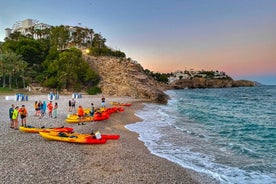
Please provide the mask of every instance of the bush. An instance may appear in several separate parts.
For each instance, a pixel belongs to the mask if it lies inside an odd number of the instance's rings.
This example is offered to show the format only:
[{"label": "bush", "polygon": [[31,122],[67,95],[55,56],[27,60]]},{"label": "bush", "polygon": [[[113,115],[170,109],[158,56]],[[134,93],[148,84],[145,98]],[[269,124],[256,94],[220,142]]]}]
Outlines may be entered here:
[{"label": "bush", "polygon": [[12,90],[7,87],[3,88],[4,87],[0,87],[0,92],[11,92]]},{"label": "bush", "polygon": [[102,92],[100,88],[96,86],[88,88],[87,93],[90,95],[94,95],[98,94]]}]

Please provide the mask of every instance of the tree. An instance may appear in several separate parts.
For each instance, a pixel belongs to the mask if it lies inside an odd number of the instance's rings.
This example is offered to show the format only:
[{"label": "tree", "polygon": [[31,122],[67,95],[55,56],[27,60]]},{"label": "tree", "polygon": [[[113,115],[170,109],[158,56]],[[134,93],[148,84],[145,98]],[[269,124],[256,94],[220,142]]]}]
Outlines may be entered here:
[{"label": "tree", "polygon": [[[75,48],[70,48],[72,49],[69,49],[59,53],[57,57],[51,62],[50,63],[48,59],[48,64],[45,64],[45,66],[48,66],[46,70],[47,75],[45,80],[44,83],[45,86],[53,88],[62,89],[66,88],[67,89],[78,89],[83,85],[89,85],[89,83],[96,85],[99,79],[98,75],[91,69],[87,62],[85,62],[82,58],[82,52],[79,50]],[[56,55],[51,51],[53,57],[53,59]]]},{"label": "tree", "polygon": [[103,48],[107,46],[105,44],[106,40],[106,39],[102,37],[102,35],[98,33],[94,34],[94,36],[92,42],[92,46],[98,48]]},{"label": "tree", "polygon": [[[8,52],[4,54],[1,54],[2,71],[3,83],[3,87],[6,87],[5,80],[5,75],[6,73],[9,77],[9,89],[12,89],[12,77],[13,75],[17,75],[20,70],[23,75],[24,75],[24,71],[27,65],[25,61],[23,60],[21,56],[16,54],[17,53],[12,52]],[[17,83],[17,79],[16,77],[16,81]]]},{"label": "tree", "polygon": [[89,29],[89,30],[88,34],[89,32],[88,37],[88,43],[90,43],[89,47],[93,46],[92,45],[92,43],[94,32],[94,30],[93,29]]},{"label": "tree", "polygon": [[8,36],[10,37],[6,37],[5,40],[5,41],[10,40],[17,41],[21,38],[23,38],[27,37],[22,34],[20,33],[22,32],[16,31],[12,33]]},{"label": "tree", "polygon": [[51,46],[54,47],[59,48],[57,49],[61,50],[65,49],[68,44],[70,36],[69,31],[65,26],[61,25],[61,26],[52,27],[50,30],[50,36],[49,34],[50,42]]}]

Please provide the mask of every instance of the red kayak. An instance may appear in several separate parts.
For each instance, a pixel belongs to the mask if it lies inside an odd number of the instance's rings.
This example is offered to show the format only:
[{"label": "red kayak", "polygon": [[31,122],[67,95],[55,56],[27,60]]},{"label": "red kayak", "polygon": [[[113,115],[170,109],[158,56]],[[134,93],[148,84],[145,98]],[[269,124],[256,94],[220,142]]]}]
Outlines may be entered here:
[{"label": "red kayak", "polygon": [[74,143],[87,144],[102,144],[106,143],[107,140],[115,140],[120,138],[120,135],[114,134],[106,134],[100,135],[100,138],[98,139],[97,140],[96,135],[86,134],[74,133],[56,132],[39,132],[40,135],[44,138],[48,140],[52,140],[66,142]]}]

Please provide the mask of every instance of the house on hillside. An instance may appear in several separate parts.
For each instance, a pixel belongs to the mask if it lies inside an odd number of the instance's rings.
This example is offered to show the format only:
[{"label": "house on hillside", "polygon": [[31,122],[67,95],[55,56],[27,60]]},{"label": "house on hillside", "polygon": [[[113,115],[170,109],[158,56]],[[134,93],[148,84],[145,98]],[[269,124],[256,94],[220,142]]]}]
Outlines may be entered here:
[{"label": "house on hillside", "polygon": [[48,36],[48,34],[46,34],[45,30],[49,29],[51,26],[47,24],[43,23],[39,23],[39,21],[32,19],[27,19],[25,20],[16,22],[13,26],[11,30],[11,28],[6,28],[5,31],[5,37],[9,37],[11,33],[19,32],[24,35],[26,36],[30,35],[33,36],[34,39],[42,38]]}]

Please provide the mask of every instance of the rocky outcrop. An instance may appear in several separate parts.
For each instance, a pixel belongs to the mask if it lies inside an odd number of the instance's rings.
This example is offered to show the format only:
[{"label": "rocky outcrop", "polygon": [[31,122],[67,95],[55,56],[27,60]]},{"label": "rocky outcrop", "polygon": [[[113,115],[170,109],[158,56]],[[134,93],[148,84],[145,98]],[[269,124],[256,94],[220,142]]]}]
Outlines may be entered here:
[{"label": "rocky outcrop", "polygon": [[233,81],[232,86],[233,87],[247,87],[256,86],[256,83],[252,81],[244,80],[236,80],[238,81]]},{"label": "rocky outcrop", "polygon": [[162,91],[168,88],[165,84],[161,84],[156,81],[145,74],[143,69],[141,65],[133,61],[128,60],[124,58],[106,57],[96,57],[84,55],[84,59],[88,61],[92,67],[98,72],[101,78],[99,85],[101,89],[103,94],[109,95],[124,96],[128,96],[136,98],[148,100],[152,102],[162,103],[166,103],[169,97]]},{"label": "rocky outcrop", "polygon": [[198,78],[194,78],[192,79],[185,79],[177,80],[172,83],[171,82],[171,87],[175,89],[194,88],[216,88],[235,87],[246,87],[255,86],[255,82],[244,80],[240,80],[236,81],[229,79],[212,79]]}]

